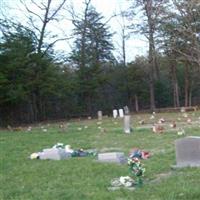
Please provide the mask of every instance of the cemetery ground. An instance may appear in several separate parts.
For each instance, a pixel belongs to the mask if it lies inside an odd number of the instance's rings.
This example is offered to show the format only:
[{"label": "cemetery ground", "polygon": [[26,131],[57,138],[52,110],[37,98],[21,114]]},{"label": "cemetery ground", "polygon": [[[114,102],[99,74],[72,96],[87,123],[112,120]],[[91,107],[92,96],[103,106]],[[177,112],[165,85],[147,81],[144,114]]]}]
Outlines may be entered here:
[{"label": "cemetery ground", "polygon": [[[37,124],[28,129],[28,127],[23,127],[13,131],[5,129],[0,130],[0,154],[1,158],[0,163],[0,200],[7,200],[91,200],[125,200],[132,199],[139,200],[143,199],[154,200],[196,200],[200,199],[200,168],[190,168],[172,169],[171,166],[176,164],[174,140],[187,136],[200,136],[200,111],[186,113],[187,117],[182,115],[185,113],[160,113],[156,114],[154,119],[151,118],[151,114],[136,114],[132,116],[133,133],[129,134],[123,134],[123,119],[114,119],[107,117],[103,117],[102,123],[96,119],[84,120],[65,121],[57,123],[49,123]],[[119,151],[124,152],[127,156],[131,148],[137,147],[149,151],[152,155],[149,159],[141,161],[146,169],[143,186],[132,191],[123,188],[115,191],[109,191],[108,188],[112,179],[122,176],[130,176],[127,164],[98,163],[94,157],[71,158],[57,161],[53,160],[33,160],[29,159],[30,153],[41,151],[42,149],[51,147],[58,142],[69,144],[75,149],[81,148],[86,149],[96,149],[100,152],[108,152]],[[165,119],[163,133],[153,133],[151,127],[153,123],[158,121],[161,117]],[[179,128],[185,129],[185,135],[177,135]],[[176,121],[176,128],[169,127],[172,121]],[[144,120],[144,124],[139,124],[139,120]],[[188,117],[191,119],[188,123]]]}]

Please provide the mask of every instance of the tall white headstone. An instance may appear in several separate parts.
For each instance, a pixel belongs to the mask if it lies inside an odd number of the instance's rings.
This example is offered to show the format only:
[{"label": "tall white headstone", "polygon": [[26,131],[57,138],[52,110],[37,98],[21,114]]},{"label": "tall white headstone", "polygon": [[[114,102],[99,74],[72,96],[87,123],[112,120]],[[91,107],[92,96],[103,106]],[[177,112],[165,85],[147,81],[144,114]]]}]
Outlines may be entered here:
[{"label": "tall white headstone", "polygon": [[131,120],[130,115],[125,115],[124,118],[124,132],[129,134],[130,133],[131,133],[130,118]]},{"label": "tall white headstone", "polygon": [[118,112],[115,108],[113,111],[113,118],[117,118],[118,114]]},{"label": "tall white headstone", "polygon": [[122,118],[124,117],[124,113],[123,109],[119,109],[119,117]]},{"label": "tall white headstone", "polygon": [[98,117],[98,120],[102,120],[102,114],[103,116],[102,111],[98,111],[97,113]]}]

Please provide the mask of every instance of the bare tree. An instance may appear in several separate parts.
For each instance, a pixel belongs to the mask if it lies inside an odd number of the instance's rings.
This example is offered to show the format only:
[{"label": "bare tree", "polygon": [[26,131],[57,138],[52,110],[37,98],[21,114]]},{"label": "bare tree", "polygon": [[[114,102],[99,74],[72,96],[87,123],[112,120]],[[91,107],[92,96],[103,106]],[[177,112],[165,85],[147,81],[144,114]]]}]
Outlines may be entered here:
[{"label": "bare tree", "polygon": [[133,24],[133,28],[137,31],[142,34],[147,38],[149,45],[149,58],[148,56],[149,64],[149,80],[150,100],[150,104],[151,110],[155,110],[155,98],[154,89],[155,79],[158,79],[160,75],[159,74],[159,69],[156,54],[156,50],[155,43],[156,33],[158,30],[158,26],[160,22],[160,15],[162,15],[165,5],[168,1],[169,0],[136,0],[138,1],[133,1],[133,5],[130,10],[132,15],[141,16],[139,17],[143,16],[144,20],[139,24]]},{"label": "bare tree", "polygon": [[126,15],[125,11],[120,10],[120,13],[115,15],[120,17],[121,18],[116,18],[120,28],[119,33],[120,40],[121,41],[117,42],[117,46],[118,46],[120,50],[119,49],[119,54],[124,67],[126,67],[126,40],[127,40],[129,36],[128,31],[127,33],[128,28],[125,21]]},{"label": "bare tree", "polygon": [[177,64],[176,59],[173,54],[172,55],[171,54],[169,58],[170,62],[169,60],[171,67],[171,76],[172,80],[173,94],[173,101],[174,107],[180,107],[179,92],[179,86],[177,78],[177,70],[176,66]]},{"label": "bare tree", "polygon": [[[53,45],[59,41],[68,39],[68,37],[61,38],[57,38],[56,35],[50,37],[54,39],[46,45],[44,40],[46,39],[49,34],[47,30],[47,26],[53,21],[59,21],[59,13],[64,7],[67,1],[68,0],[62,0],[57,4],[53,4],[53,0],[48,0],[39,2],[35,0],[30,0],[30,4],[27,4],[27,1],[23,0],[19,0],[24,6],[26,10],[28,13],[28,18],[30,26],[32,26],[36,33],[38,42],[37,51],[39,53],[48,51]],[[34,10],[31,8],[35,8]]]},{"label": "bare tree", "polygon": [[200,5],[199,0],[182,1],[180,0],[173,0],[173,4],[177,12],[176,13],[176,19],[180,21],[177,25],[176,29],[171,31],[175,31],[177,36],[181,39],[184,40],[184,44],[182,47],[184,48],[176,48],[175,46],[174,51],[175,51],[180,54],[181,58],[180,59],[184,61],[187,61],[192,64],[197,65],[200,67],[200,33],[199,35],[200,29],[200,24],[199,26],[200,20]]},{"label": "bare tree", "polygon": [[[195,76],[194,73],[200,73],[200,33],[199,35],[200,29],[200,4],[198,0],[184,1],[186,0],[173,0],[172,3],[173,10],[168,11],[168,19],[167,25],[164,31],[168,35],[165,43],[167,47],[168,45],[171,52],[172,52],[170,56],[176,62],[182,63],[184,66],[184,87],[185,101],[184,106],[190,106],[192,102],[192,89],[193,85],[192,77]],[[176,77],[176,68],[175,64],[172,64],[173,68],[172,72],[173,72],[173,79],[174,94],[177,102],[178,94]],[[178,106],[180,104],[173,104]]]}]

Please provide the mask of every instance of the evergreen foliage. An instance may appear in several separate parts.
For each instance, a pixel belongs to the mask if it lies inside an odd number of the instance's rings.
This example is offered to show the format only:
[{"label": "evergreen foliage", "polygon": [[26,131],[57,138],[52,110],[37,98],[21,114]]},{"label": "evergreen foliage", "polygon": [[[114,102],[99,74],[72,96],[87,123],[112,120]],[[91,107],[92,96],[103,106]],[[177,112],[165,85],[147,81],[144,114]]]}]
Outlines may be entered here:
[{"label": "evergreen foliage", "polygon": [[[45,41],[42,40],[42,45],[39,49],[38,31],[34,29],[13,21],[0,20],[0,28],[1,32],[0,45],[0,126],[4,125],[20,123],[27,123],[45,120],[96,115],[96,110],[102,110],[104,114],[110,114],[113,108],[121,108],[127,104],[132,112],[152,108],[150,97],[150,93],[154,92],[156,108],[169,107],[191,106],[200,104],[200,32],[200,5],[197,0],[191,0],[190,3],[184,0],[169,1],[165,0],[166,5],[161,4],[162,0],[152,2],[151,18],[154,22],[153,39],[154,46],[151,46],[151,56],[139,56],[129,63],[118,61],[113,55],[114,46],[112,39],[113,34],[110,29],[101,13],[98,13],[95,8],[91,6],[90,0],[86,0],[84,13],[72,16],[74,28],[73,32],[74,42],[71,54],[69,55],[64,54],[62,61],[58,59],[58,55],[54,52],[52,40],[47,42],[48,32],[44,29],[45,37]],[[148,25],[146,16],[143,23],[138,27],[136,23],[132,28],[139,28],[147,37],[150,32]],[[137,7],[137,11],[141,14],[149,13],[148,7],[144,7],[148,1],[138,1]],[[156,10],[155,2],[160,5],[160,10]],[[149,87],[153,80],[153,87]],[[53,39],[51,32],[49,38]],[[138,10],[138,5],[141,9]]]}]

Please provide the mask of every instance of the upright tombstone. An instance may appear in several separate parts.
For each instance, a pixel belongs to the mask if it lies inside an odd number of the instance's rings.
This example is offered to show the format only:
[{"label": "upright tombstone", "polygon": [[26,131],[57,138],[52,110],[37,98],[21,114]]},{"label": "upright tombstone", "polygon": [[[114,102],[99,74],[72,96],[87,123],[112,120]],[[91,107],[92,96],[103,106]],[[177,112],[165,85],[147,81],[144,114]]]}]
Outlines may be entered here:
[{"label": "upright tombstone", "polygon": [[194,136],[189,136],[191,137],[187,137],[179,139],[175,141],[176,153],[176,166],[174,167],[189,167],[187,166],[194,167],[200,167],[200,137]]},{"label": "upright tombstone", "polygon": [[119,117],[122,118],[124,117],[124,113],[123,109],[119,109]]},{"label": "upright tombstone", "polygon": [[124,106],[124,114],[127,115],[129,114],[129,110],[128,106]]},{"label": "upright tombstone", "polygon": [[113,111],[113,118],[116,119],[118,115],[118,112],[115,108]]},{"label": "upright tombstone", "polygon": [[125,115],[124,118],[124,132],[128,134],[132,133],[131,132],[130,119],[131,119],[130,115]]},{"label": "upright tombstone", "polygon": [[98,117],[98,120],[102,120],[102,111],[98,111],[97,113]]}]

